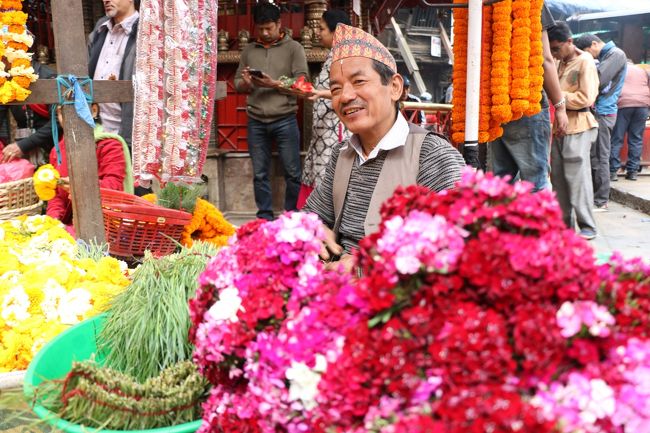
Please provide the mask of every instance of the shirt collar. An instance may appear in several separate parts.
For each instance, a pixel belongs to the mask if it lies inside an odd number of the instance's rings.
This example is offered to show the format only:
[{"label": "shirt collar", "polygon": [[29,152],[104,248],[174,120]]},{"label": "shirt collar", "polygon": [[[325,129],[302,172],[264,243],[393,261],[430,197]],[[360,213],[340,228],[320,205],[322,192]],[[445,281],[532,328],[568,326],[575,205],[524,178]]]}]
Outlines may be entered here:
[{"label": "shirt collar", "polygon": [[[367,158],[364,156],[361,144],[357,134],[353,135],[348,142],[356,152],[361,165],[377,157],[380,151],[383,150],[388,151],[405,145],[409,132],[409,127],[408,123],[402,114],[398,113],[396,120],[391,128],[370,153]],[[348,143],[341,148],[341,150],[347,149]]]},{"label": "shirt collar", "polygon": [[[139,17],[138,11],[134,11],[136,12],[130,16],[126,18],[119,24],[125,31],[126,35],[130,35],[132,30],[133,26]],[[107,27],[108,31],[112,31],[115,26],[114,25],[112,19],[108,19],[99,27]]]}]

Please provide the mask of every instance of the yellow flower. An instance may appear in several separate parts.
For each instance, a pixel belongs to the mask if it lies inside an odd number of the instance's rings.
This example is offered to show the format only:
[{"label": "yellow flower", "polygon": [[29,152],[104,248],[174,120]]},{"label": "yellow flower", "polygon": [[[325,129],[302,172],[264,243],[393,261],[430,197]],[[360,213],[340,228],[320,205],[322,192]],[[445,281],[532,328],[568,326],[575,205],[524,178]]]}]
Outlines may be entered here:
[{"label": "yellow flower", "polygon": [[52,199],[56,194],[56,189],[60,176],[59,172],[50,164],[47,164],[40,167],[33,175],[34,187],[36,192],[40,199],[47,201]]},{"label": "yellow flower", "polygon": [[154,204],[157,204],[157,198],[156,194],[152,193],[148,194],[146,194],[141,197],[142,198]]}]

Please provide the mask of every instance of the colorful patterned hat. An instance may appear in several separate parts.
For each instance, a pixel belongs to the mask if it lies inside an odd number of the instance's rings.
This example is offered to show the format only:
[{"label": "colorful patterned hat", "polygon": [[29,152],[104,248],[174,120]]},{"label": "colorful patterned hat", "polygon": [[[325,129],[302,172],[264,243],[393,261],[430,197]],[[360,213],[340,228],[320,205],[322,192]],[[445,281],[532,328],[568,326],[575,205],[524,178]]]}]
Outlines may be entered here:
[{"label": "colorful patterned hat", "polygon": [[334,33],[332,51],[332,61],[335,62],[350,57],[364,57],[376,60],[388,66],[393,72],[397,72],[396,64],[395,60],[386,47],[382,44],[374,37],[361,29],[343,24],[338,24]]}]

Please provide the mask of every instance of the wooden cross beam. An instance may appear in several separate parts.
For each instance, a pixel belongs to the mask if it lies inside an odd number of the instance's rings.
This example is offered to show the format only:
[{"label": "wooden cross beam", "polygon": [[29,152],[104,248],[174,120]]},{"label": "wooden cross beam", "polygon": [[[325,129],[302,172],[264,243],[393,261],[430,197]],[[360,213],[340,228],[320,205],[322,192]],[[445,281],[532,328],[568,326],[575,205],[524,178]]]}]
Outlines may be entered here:
[{"label": "wooden cross beam", "polygon": [[[73,105],[64,105],[62,109],[63,127],[65,133],[66,153],[71,191],[75,230],[79,238],[88,241],[104,242],[105,238],[101,208],[96,155],[96,146],[92,128],[77,116]],[[51,3],[57,65],[57,74],[66,76],[70,74],[80,77],[88,76],[88,57],[83,26],[82,0],[56,0]],[[133,100],[133,90],[131,81],[93,81],[93,102],[127,102]],[[30,86],[31,94],[24,103],[36,103],[51,104],[59,102],[56,80],[40,80]]]},{"label": "wooden cross beam", "polygon": [[[105,242],[101,207],[96,155],[96,146],[92,129],[77,116],[73,105],[64,105],[62,109],[65,137],[67,162],[70,181],[75,230],[78,238],[89,241]],[[51,2],[56,57],[58,75],[84,77],[88,75],[88,57],[83,25],[82,0],[57,0]],[[108,102],[133,102],[133,89],[131,80],[110,81],[93,81],[93,102],[101,103]],[[59,102],[56,80],[44,80],[33,83],[30,87],[31,93],[27,100],[18,104],[40,103],[45,104],[53,104]],[[215,100],[226,98],[226,82],[217,82]]]}]

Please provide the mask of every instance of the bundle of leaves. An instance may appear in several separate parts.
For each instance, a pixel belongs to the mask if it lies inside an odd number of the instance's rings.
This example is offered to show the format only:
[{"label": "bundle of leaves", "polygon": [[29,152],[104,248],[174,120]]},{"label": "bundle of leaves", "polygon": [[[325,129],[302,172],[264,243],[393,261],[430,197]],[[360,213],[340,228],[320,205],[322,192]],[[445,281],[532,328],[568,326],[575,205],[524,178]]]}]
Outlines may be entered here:
[{"label": "bundle of leaves", "polygon": [[161,257],[146,256],[143,263],[134,272],[131,285],[122,293],[114,299],[108,311],[104,326],[97,339],[99,353],[105,357],[105,365],[116,370],[132,376],[140,382],[158,375],[162,370],[179,362],[190,360],[193,346],[188,339],[190,324],[188,302],[196,293],[198,276],[205,268],[206,264],[216,251],[214,246],[198,242],[188,249],[183,249],[177,254]]},{"label": "bundle of leaves", "polygon": [[168,182],[158,195],[157,199],[157,203],[161,206],[171,209],[186,211],[193,214],[197,200],[205,195],[205,186],[202,184],[192,184],[190,185],[176,184]]},{"label": "bundle of leaves", "polygon": [[46,381],[39,386],[35,401],[70,422],[86,426],[112,430],[141,430],[172,426],[196,420],[201,414],[200,404],[206,394],[207,382],[199,373],[196,367],[188,361],[175,364],[162,371],[159,375],[140,384],[132,377],[111,369],[102,367],[93,361],[75,362],[63,381]]}]

